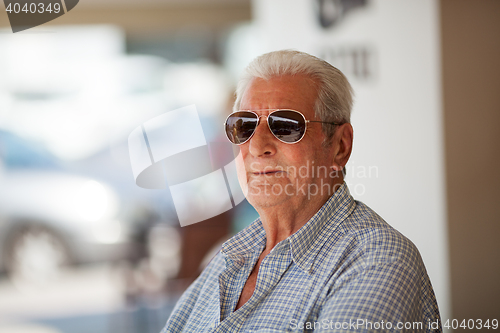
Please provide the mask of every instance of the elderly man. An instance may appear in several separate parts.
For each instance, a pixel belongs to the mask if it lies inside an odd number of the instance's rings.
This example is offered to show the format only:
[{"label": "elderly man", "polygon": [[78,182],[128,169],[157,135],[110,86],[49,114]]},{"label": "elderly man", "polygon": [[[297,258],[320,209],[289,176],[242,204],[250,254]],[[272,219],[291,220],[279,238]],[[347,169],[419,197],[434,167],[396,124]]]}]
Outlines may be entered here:
[{"label": "elderly man", "polygon": [[221,250],[179,300],[162,332],[231,332],[384,331],[433,332],[442,331],[439,313],[432,287],[418,251],[413,244],[364,204],[353,199],[343,179],[343,170],[351,154],[353,134],[350,118],[352,103],[352,89],[342,73],[328,63],[310,55],[295,51],[277,51],[260,56],[247,67],[244,78],[239,82],[234,112],[226,119],[225,130],[229,140],[241,149],[236,160],[239,180],[249,202],[255,207],[260,217],[248,227],[224,243]]}]

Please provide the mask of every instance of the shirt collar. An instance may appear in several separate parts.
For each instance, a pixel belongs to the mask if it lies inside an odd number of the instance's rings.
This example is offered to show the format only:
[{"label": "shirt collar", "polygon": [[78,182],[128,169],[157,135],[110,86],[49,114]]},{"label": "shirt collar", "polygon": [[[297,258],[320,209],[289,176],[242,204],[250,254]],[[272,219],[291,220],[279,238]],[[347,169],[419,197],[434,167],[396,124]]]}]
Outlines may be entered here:
[{"label": "shirt collar", "polygon": [[[282,242],[289,242],[293,260],[303,271],[310,273],[312,265],[319,251],[325,242],[331,237],[332,233],[341,223],[346,218],[347,218],[355,207],[355,203],[348,189],[347,185],[344,182],[337,190],[308,222],[295,233]],[[265,246],[266,236],[260,217],[249,226],[231,238],[222,245],[222,252],[228,256],[238,256],[246,253],[261,252]]]},{"label": "shirt collar", "polygon": [[262,251],[265,245],[266,238],[265,235],[265,231],[262,225],[260,217],[251,224],[251,225],[241,231],[227,241],[222,245],[222,253],[228,256],[236,256],[241,255],[245,253],[252,253],[256,251]]},{"label": "shirt collar", "polygon": [[334,230],[338,228],[342,221],[346,219],[355,207],[355,202],[350,193],[346,184],[344,182],[337,190],[325,203],[313,217],[302,227],[295,233],[288,238],[290,244],[293,260],[304,272],[311,273],[312,265],[319,251],[323,246],[325,242],[333,237]]}]

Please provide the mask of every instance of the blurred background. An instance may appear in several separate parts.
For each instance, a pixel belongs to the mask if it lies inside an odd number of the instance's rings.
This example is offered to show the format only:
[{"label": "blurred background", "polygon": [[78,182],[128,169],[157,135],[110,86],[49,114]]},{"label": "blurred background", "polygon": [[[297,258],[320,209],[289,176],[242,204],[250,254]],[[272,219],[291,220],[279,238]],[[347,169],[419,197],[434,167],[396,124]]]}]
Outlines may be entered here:
[{"label": "blurred background", "polygon": [[500,2],[493,0],[183,0],[82,0],[71,12],[41,26],[13,35],[6,12],[0,9],[0,221],[0,333],[160,332],[177,298],[218,250],[222,242],[257,218],[257,214],[246,200],[230,211],[203,222],[181,228],[168,190],[146,190],[135,185],[126,140],[132,130],[155,116],[195,103],[207,141],[224,140],[221,123],[232,107],[234,87],[243,68],[257,55],[276,49],[293,48],[315,54],[343,70],[357,91],[354,111],[355,145],[348,172],[352,196],[368,204],[418,245],[436,292],[444,323],[448,319],[500,319],[500,262],[499,159],[500,87]]}]

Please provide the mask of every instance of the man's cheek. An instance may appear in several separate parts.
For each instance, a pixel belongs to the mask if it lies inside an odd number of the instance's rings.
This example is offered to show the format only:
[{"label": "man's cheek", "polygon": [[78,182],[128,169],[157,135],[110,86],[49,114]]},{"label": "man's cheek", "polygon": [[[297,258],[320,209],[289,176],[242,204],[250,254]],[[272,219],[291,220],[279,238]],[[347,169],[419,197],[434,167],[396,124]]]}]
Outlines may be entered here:
[{"label": "man's cheek", "polygon": [[247,197],[248,191],[248,181],[245,166],[241,152],[236,156],[235,161],[238,178],[239,183],[245,197]]}]

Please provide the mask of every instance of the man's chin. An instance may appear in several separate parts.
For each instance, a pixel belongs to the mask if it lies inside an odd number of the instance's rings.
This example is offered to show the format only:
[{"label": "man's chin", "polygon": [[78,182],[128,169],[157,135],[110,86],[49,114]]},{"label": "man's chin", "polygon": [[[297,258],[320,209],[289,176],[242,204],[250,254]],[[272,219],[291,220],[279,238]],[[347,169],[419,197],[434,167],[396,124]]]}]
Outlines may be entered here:
[{"label": "man's chin", "polygon": [[[275,206],[288,200],[291,197],[283,191],[276,191],[277,186],[272,187],[268,185],[263,185],[261,186],[253,186],[249,188],[249,191],[246,197],[249,203],[257,209]],[[273,193],[272,189],[276,190]]]}]

